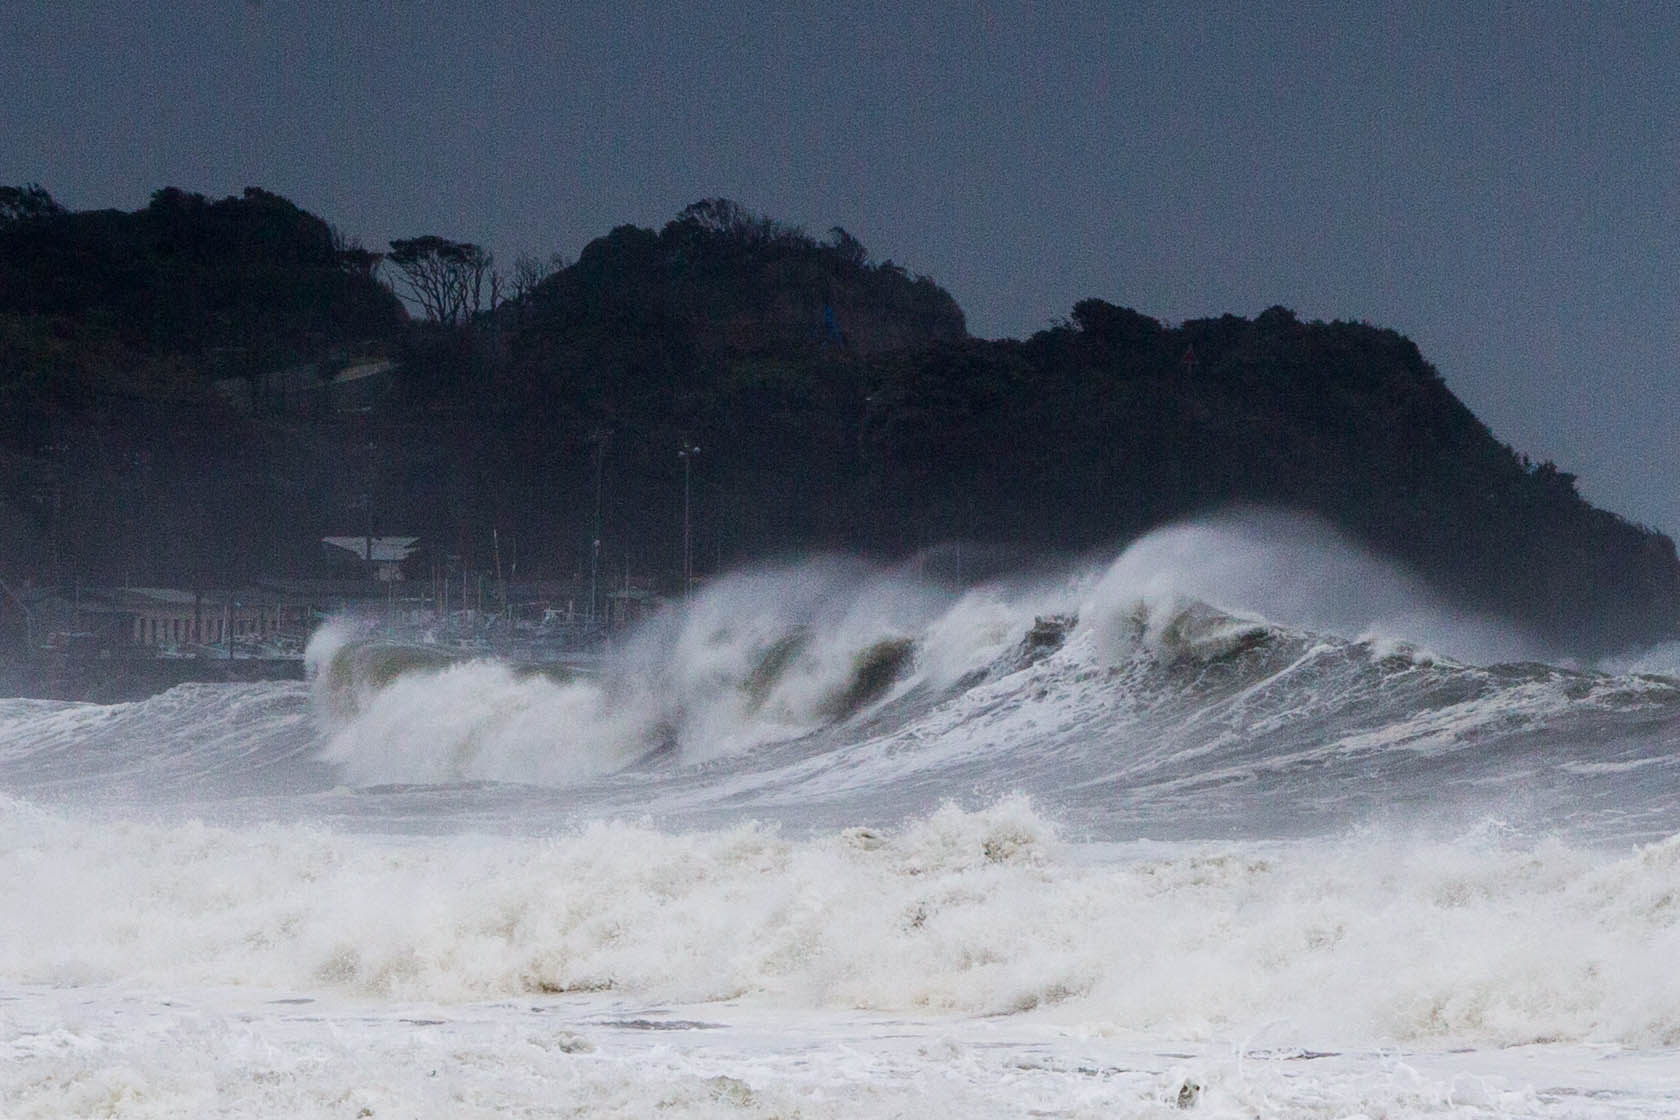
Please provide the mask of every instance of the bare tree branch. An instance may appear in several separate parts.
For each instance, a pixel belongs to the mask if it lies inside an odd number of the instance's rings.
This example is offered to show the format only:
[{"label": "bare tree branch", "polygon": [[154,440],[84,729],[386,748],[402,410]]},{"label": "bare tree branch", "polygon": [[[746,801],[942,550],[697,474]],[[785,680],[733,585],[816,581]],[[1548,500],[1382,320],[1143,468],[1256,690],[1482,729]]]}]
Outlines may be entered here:
[{"label": "bare tree branch", "polygon": [[392,241],[388,260],[398,271],[394,280],[429,318],[448,326],[462,325],[481,311],[484,280],[493,270],[494,256],[481,246],[430,236]]}]

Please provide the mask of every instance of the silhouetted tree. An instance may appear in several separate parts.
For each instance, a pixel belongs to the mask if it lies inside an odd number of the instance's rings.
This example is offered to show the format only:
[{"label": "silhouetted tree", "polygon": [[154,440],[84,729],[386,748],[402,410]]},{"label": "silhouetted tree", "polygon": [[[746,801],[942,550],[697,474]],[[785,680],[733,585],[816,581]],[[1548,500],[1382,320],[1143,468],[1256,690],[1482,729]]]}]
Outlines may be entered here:
[{"label": "silhouetted tree", "polygon": [[1108,344],[1120,346],[1133,346],[1151,343],[1162,334],[1161,323],[1129,308],[1119,307],[1100,299],[1091,298],[1079,301],[1072,309],[1071,317],[1073,322],[1081,331]]},{"label": "silhouetted tree", "polygon": [[[372,277],[379,260],[282,198],[256,190],[219,202],[167,188],[142,212],[63,213],[37,188],[7,188],[0,239],[0,560],[42,570],[61,547],[67,571],[110,577],[150,571],[169,581],[244,565],[299,565],[357,487],[338,467],[370,438],[326,407],[280,426],[230,410],[211,380],[331,360],[376,339],[402,371],[358,422],[379,427],[380,517],[468,557],[499,523],[531,526],[533,554],[587,572],[595,504],[591,432],[608,425],[616,432],[602,499],[603,565],[668,555],[681,492],[671,451],[685,435],[706,446],[701,554],[720,564],[811,546],[892,552],[955,535],[1060,550],[1114,545],[1163,521],[1233,502],[1275,503],[1313,512],[1414,570],[1462,607],[1507,614],[1582,652],[1674,635],[1680,579],[1672,541],[1587,505],[1569,473],[1500,445],[1403,335],[1364,324],[1304,322],[1284,307],[1168,325],[1098,298],[1076,303],[1069,319],[1024,341],[971,339],[949,293],[887,261],[872,265],[860,243],[836,227],[822,243],[720,198],[697,203],[659,231],[624,225],[588,244],[571,267],[522,256],[497,286],[512,297],[489,331],[402,330],[398,297]],[[473,244],[428,237],[392,242],[392,274],[432,320],[459,325],[480,311],[491,255]],[[76,500],[38,525],[36,495],[57,486]],[[850,345],[829,346],[829,325],[843,325]]]},{"label": "silhouetted tree", "polygon": [[370,280],[376,279],[379,268],[384,258],[384,254],[368,250],[355,238],[347,238],[335,226],[331,230],[332,245],[340,265],[347,273]]},{"label": "silhouetted tree", "polygon": [[493,266],[493,255],[477,244],[451,241],[433,234],[417,238],[393,240],[387,260],[398,270],[397,281],[430,319],[448,326],[460,325],[482,310],[482,298],[485,281]]},{"label": "silhouetted tree", "polygon": [[830,228],[828,246],[841,260],[858,267],[866,266],[868,259],[868,253],[861,241],[840,226]]},{"label": "silhouetted tree", "polygon": [[60,215],[67,213],[40,184],[32,183],[22,187],[0,186],[0,224]]},{"label": "silhouetted tree", "polygon": [[515,258],[513,270],[507,284],[509,298],[517,300],[526,297],[551,276],[565,268],[567,263],[561,254],[555,253],[545,260],[530,254],[520,254]]}]

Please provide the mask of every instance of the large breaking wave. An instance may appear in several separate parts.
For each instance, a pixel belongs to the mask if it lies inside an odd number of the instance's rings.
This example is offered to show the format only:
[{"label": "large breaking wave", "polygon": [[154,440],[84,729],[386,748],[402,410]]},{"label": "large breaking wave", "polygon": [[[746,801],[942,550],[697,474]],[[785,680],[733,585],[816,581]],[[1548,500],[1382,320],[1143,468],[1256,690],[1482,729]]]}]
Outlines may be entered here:
[{"label": "large breaking wave", "polygon": [[[594,663],[561,667],[398,644],[347,620],[323,629],[309,649],[310,682],[184,686],[132,705],[0,700],[0,972],[8,982],[0,1096],[23,1115],[204,1113],[208,1078],[283,1115],[312,1092],[322,1113],[458,1115],[469,1080],[498,1115],[521,1068],[528,1115],[552,1115],[557,1085],[572,1085],[578,1114],[878,1115],[949,1100],[948,1115],[1179,1115],[1661,1115],[1673,1111],[1672,1076],[1624,1086],[1630,1055],[1661,1071],[1680,1039],[1680,682],[1672,647],[1596,667],[1558,663],[1518,632],[1442,610],[1410,580],[1309,523],[1254,515],[1176,527],[1145,538],[1113,561],[969,583],[829,558],[720,578]],[[1476,1067],[1533,1044],[1534,1062],[1576,1064],[1557,1091],[1418,1086],[1391,1054],[1467,1052]],[[631,1039],[648,1024],[706,1035],[684,1048]],[[847,1075],[805,1078],[817,1056],[843,1053]],[[266,1063],[281,1050],[299,1055],[282,1077]],[[407,1077],[413,1093],[374,1092]]]},{"label": "large breaking wave", "polygon": [[1168,665],[1224,659],[1254,648],[1292,642],[1288,628],[1417,654],[1384,641],[1398,635],[1470,660],[1506,660],[1521,644],[1512,632],[1442,612],[1402,575],[1359,553],[1315,524],[1253,516],[1181,527],[1150,535],[1107,568],[955,589],[908,574],[830,558],[727,576],[640,633],[593,677],[356,638],[351,626],[331,625],[318,633],[309,651],[319,709],[336,731],[330,754],[353,777],[369,781],[505,780],[561,783],[621,768],[658,751],[691,763],[745,751],[869,715],[887,701],[913,696],[925,708],[958,688],[1011,674],[1046,656],[1109,669],[1147,657]]},{"label": "large breaking wave", "polygon": [[1521,634],[1441,610],[1408,579],[1310,523],[1253,515],[1175,527],[1143,539],[1112,562],[956,586],[903,569],[828,558],[727,576],[591,664],[568,668],[394,644],[347,622],[324,627],[308,649],[312,683],[182,687],[143,702],[108,706],[0,701],[0,759],[12,790],[46,800],[228,806],[229,816],[309,817],[423,831],[471,812],[487,828],[633,813],[676,826],[725,824],[745,814],[798,829],[899,824],[955,799],[972,806],[1023,793],[1082,839],[1316,834],[1389,815],[1453,828],[1490,816],[1592,838],[1654,840],[1680,827],[1670,800],[1680,729],[1680,687],[1662,650],[1603,669],[1546,663]]},{"label": "large breaking wave", "polygon": [[1107,565],[959,587],[853,562],[822,560],[728,576],[640,633],[593,672],[572,674],[486,658],[456,660],[327,628],[311,646],[315,704],[329,736],[324,754],[354,786],[500,782],[590,790],[589,803],[686,814],[725,804],[807,824],[889,821],[928,811],[953,792],[985,798],[1028,793],[1090,836],[1205,835],[1220,823],[1273,835],[1338,826],[1379,813],[1567,819],[1648,837],[1662,835],[1661,806],[1617,775],[1646,766],[1667,770],[1680,712],[1680,684],[1665,675],[1545,664],[1525,636],[1487,620],[1461,618],[1435,604],[1411,580],[1311,524],[1264,514],[1164,529]]}]

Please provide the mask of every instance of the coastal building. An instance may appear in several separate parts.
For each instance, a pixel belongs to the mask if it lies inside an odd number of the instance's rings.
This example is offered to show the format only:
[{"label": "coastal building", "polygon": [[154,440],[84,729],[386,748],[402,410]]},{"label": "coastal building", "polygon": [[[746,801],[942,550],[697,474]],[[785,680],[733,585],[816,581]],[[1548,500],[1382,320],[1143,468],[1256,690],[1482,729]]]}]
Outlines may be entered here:
[{"label": "coastal building", "polygon": [[352,564],[359,570],[380,583],[400,582],[405,579],[403,564],[417,554],[420,537],[356,535],[326,537],[321,541],[329,562],[341,567]]},{"label": "coastal building", "polygon": [[126,588],[100,594],[109,605],[104,609],[125,619],[131,646],[154,649],[270,642],[283,635],[306,634],[312,618],[309,603],[257,591],[193,591],[165,588]]},{"label": "coastal building", "polygon": [[[256,373],[241,372],[215,379],[213,389],[232,407],[245,414],[262,413],[300,416],[349,411],[378,404],[390,393],[402,368],[397,363],[374,353],[354,358],[342,355],[333,360],[307,363]],[[231,367],[240,364],[243,353],[229,356],[220,364]]]}]

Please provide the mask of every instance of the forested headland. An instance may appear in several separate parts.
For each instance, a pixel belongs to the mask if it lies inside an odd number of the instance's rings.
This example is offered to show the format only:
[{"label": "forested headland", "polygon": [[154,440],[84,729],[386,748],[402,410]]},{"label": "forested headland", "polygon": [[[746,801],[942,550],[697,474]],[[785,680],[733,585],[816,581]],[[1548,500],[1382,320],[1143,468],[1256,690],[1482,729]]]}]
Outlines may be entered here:
[{"label": "forested headland", "polygon": [[1310,511],[1415,572],[1463,609],[1507,615],[1567,648],[1587,654],[1674,635],[1680,619],[1680,567],[1671,539],[1585,503],[1568,473],[1500,444],[1405,336],[1361,322],[1303,322],[1285,308],[1169,324],[1095,297],[1075,304],[1066,320],[1019,341],[971,338],[955,300],[932,280],[876,258],[844,229],[817,237],[718,199],[694,204],[657,230],[622,225],[588,244],[574,260],[522,258],[505,267],[480,247],[428,233],[372,250],[341,238],[328,222],[265,190],[219,200],[165,188],[139,211],[67,212],[39,187],[0,188],[0,578],[16,582],[231,586],[263,574],[316,572],[322,536],[365,533],[420,536],[430,565],[487,566],[496,546],[524,576],[567,580],[588,569],[598,507],[603,568],[678,578],[687,467],[694,564],[701,576],[769,556],[824,548],[892,557],[955,539],[1040,554],[1112,547],[1171,519],[1245,502]]}]

